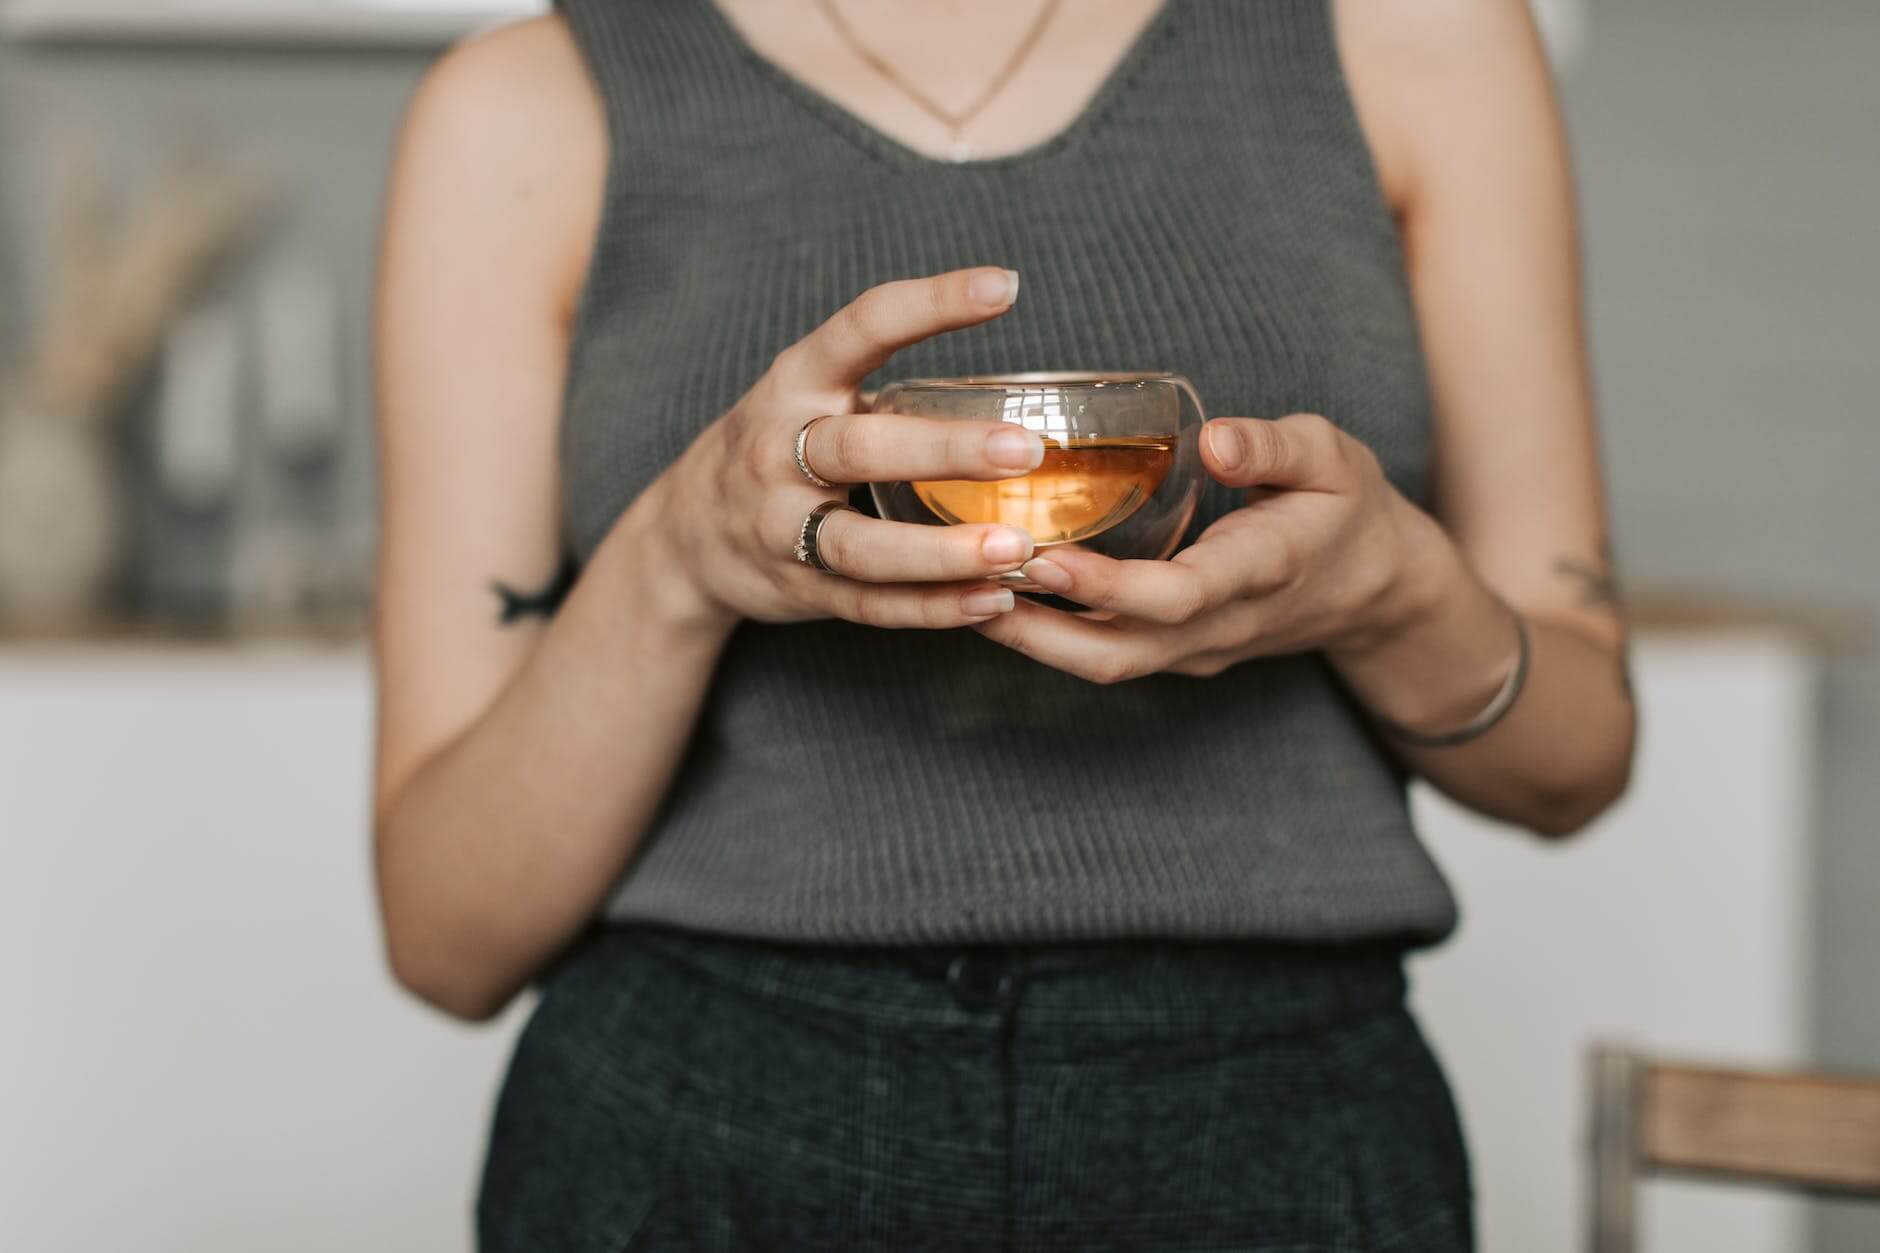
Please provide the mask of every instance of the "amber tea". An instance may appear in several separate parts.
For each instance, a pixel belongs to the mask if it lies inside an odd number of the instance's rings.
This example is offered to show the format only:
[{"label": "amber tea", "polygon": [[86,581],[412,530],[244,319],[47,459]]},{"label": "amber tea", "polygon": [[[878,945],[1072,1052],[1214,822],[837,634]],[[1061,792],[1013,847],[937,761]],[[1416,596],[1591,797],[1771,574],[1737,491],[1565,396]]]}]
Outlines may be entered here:
[{"label": "amber tea", "polygon": [[[1004,523],[1029,533],[1040,550],[1069,544],[1117,560],[1165,560],[1175,550],[1197,507],[1203,474],[1199,456],[1199,428],[1206,418],[1193,387],[1182,376],[1160,372],[1074,372],[975,376],[945,379],[910,379],[888,383],[873,400],[874,411],[915,417],[1011,422],[1037,434],[1045,444],[1041,464],[1027,474],[993,481],[906,480],[871,483],[876,509],[885,520],[925,525]],[[993,576],[1023,594],[1042,597],[1046,594],[1019,570]],[[1066,600],[1050,598],[1058,608],[1078,608]]]},{"label": "amber tea", "polygon": [[921,502],[946,523],[1000,523],[1026,530],[1039,547],[1089,540],[1130,517],[1153,497],[1172,465],[1177,437],[1173,435],[1044,437],[1045,450],[1041,465],[1024,476],[994,481],[915,481],[910,485]]}]

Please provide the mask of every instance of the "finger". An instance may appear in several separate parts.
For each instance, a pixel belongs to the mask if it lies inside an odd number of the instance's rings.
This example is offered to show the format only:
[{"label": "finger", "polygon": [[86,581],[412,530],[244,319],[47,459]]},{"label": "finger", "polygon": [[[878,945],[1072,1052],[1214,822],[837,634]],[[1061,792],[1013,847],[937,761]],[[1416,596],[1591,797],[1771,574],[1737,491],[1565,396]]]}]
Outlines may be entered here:
[{"label": "finger", "polygon": [[1212,678],[1243,659],[1228,651],[1208,651],[1193,655],[1171,667],[1171,672],[1194,678]]},{"label": "finger", "polygon": [[1131,624],[1094,623],[1022,600],[1013,611],[975,626],[979,633],[1041,663],[1095,683],[1113,684],[1157,672],[1171,653],[1169,628]]},{"label": "finger", "polygon": [[795,384],[812,389],[850,389],[901,348],[941,333],[982,323],[1012,307],[1019,285],[1017,272],[993,267],[978,267],[929,277],[890,282],[869,289],[784,353],[779,362]]},{"label": "finger", "polygon": [[1299,489],[1332,489],[1343,483],[1346,466],[1345,436],[1325,418],[1312,414],[1298,414],[1275,420],[1221,417],[1208,422],[1203,429],[1203,461],[1210,474],[1224,485],[1241,487],[1266,486]]},{"label": "finger", "polygon": [[1011,611],[1016,603],[1012,590],[978,581],[945,585],[898,585],[865,583],[821,574],[821,604],[831,616],[864,625],[893,629],[943,629],[981,625]]},{"label": "finger", "polygon": [[989,525],[932,526],[879,520],[849,509],[826,517],[817,536],[817,553],[834,573],[871,583],[931,582],[970,579],[1014,570],[1033,553],[1033,541],[1026,532],[1009,526]]},{"label": "finger", "polygon": [[1204,571],[1163,561],[1117,560],[1086,551],[1052,549],[1025,564],[1023,574],[1044,589],[1093,609],[1158,624],[1185,623],[1226,598],[1229,590]]},{"label": "finger", "polygon": [[838,483],[949,479],[996,480],[1028,472],[1040,466],[1045,451],[1041,436],[1014,423],[911,417],[888,414],[837,414],[815,421],[804,443],[805,460],[819,477]]},{"label": "finger", "polygon": [[1022,573],[1042,588],[1091,608],[1142,621],[1166,625],[1185,624],[1248,595],[1271,590],[1283,581],[1283,552],[1241,529],[1237,533],[1211,541],[1204,539],[1167,561],[1117,560],[1075,547],[1053,548],[1025,563]]}]

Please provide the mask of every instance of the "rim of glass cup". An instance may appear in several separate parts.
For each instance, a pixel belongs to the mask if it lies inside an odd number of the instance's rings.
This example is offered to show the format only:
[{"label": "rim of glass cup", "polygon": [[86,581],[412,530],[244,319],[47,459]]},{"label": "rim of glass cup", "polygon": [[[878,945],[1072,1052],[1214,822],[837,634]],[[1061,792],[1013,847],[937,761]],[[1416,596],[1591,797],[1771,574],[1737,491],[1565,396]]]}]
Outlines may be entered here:
[{"label": "rim of glass cup", "polygon": [[892,388],[902,390],[988,390],[1017,387],[1044,387],[1093,388],[1109,384],[1160,381],[1175,383],[1187,382],[1182,376],[1172,371],[1050,371],[966,376],[947,378],[936,377],[895,380],[883,385],[882,393]]}]

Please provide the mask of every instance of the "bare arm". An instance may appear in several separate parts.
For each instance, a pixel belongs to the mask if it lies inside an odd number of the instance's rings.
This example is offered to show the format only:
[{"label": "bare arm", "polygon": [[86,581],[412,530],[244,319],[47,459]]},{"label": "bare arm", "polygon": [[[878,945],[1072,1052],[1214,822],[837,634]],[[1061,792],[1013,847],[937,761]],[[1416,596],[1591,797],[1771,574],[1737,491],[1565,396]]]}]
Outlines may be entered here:
[{"label": "bare arm", "polygon": [[418,995],[463,1018],[492,1015],[590,919],[631,858],[669,786],[725,642],[742,619],[780,623],[834,617],[872,626],[949,628],[1009,611],[1012,595],[983,581],[1030,556],[1030,537],[1003,527],[917,528],[840,512],[823,527],[822,550],[835,573],[807,569],[791,553],[801,521],[818,503],[847,495],[814,487],[794,465],[794,434],[820,414],[807,452],[813,468],[837,484],[901,478],[1000,478],[1035,467],[1044,451],[1036,435],[1005,425],[855,414],[857,382],[904,344],[999,316],[1016,298],[1016,278],[989,267],[877,286],[786,352],[616,520],[552,619],[526,611],[532,593],[553,580],[559,562],[556,445],[570,321],[594,235],[605,165],[604,124],[564,26],[551,17],[509,28],[454,51],[430,75],[410,110],[392,176],[376,312],[383,511],[375,640],[379,673],[375,859],[387,953],[395,975]]},{"label": "bare arm", "polygon": [[[1411,765],[1452,797],[1552,833],[1579,828],[1620,794],[1629,775],[1635,717],[1625,666],[1625,631],[1614,593],[1582,324],[1578,244],[1568,156],[1545,58],[1525,4],[1517,0],[1443,0],[1408,10],[1371,0],[1341,0],[1340,31],[1357,100],[1401,216],[1407,261],[1436,399],[1437,514],[1449,535],[1424,533],[1421,551],[1430,590],[1416,626],[1387,646],[1345,662],[1345,676],[1379,712],[1419,727],[1454,725],[1480,704],[1506,662],[1508,629],[1491,590],[1526,615],[1535,652],[1527,688],[1503,724],[1465,749],[1402,750]],[[1478,682],[1444,685],[1441,677],[1472,674]]]},{"label": "bare arm", "polygon": [[1162,670],[1206,676],[1253,656],[1320,650],[1367,708],[1388,721],[1434,732],[1461,726],[1487,704],[1514,662],[1513,605],[1529,625],[1534,654],[1527,684],[1510,714],[1485,735],[1458,747],[1397,749],[1409,764],[1448,794],[1485,813],[1553,834],[1586,824],[1622,791],[1629,773],[1635,718],[1623,671],[1624,629],[1610,594],[1601,493],[1581,331],[1574,218],[1566,159],[1545,62],[1521,0],[1437,0],[1417,5],[1341,0],[1335,10],[1352,88],[1402,234],[1438,410],[1436,518],[1417,510],[1385,481],[1371,452],[1315,415],[1210,422],[1203,461],[1220,482],[1259,490],[1170,563],[1117,563],[1086,553],[1053,551],[1025,568],[1036,581],[1121,618],[1084,622],[1031,605],[978,629],[1045,662],[1106,682]]},{"label": "bare arm", "polygon": [[543,19],[458,48],[434,69],[411,107],[395,164],[384,235],[376,323],[383,510],[375,640],[378,666],[377,867],[389,960],[398,977],[421,995],[465,1017],[487,1016],[594,910],[665,789],[725,634],[705,625],[645,559],[645,537],[623,520],[552,622],[537,613],[504,618],[494,583],[522,592],[551,582],[560,559],[555,438],[571,317],[599,203],[604,157],[603,127],[560,23]]}]

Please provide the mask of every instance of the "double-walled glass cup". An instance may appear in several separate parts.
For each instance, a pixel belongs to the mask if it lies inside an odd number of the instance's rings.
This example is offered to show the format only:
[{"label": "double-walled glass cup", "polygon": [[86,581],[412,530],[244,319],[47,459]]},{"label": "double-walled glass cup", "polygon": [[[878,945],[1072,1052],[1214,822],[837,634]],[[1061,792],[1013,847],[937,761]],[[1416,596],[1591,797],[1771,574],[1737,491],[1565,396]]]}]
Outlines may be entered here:
[{"label": "double-walled glass cup", "polygon": [[[1199,429],[1207,418],[1193,386],[1180,375],[1155,372],[1123,373],[1092,372],[1018,374],[895,381],[874,398],[873,411],[931,418],[1009,421],[1038,433],[1046,442],[1043,463],[1029,474],[988,482],[953,480],[872,483],[877,510],[886,519],[920,524],[1003,523],[1029,532],[1040,553],[1069,544],[1119,559],[1164,559],[1174,552],[1193,517],[1203,477],[1199,455]],[[1043,591],[1015,571],[1000,580],[1023,592]]]}]

